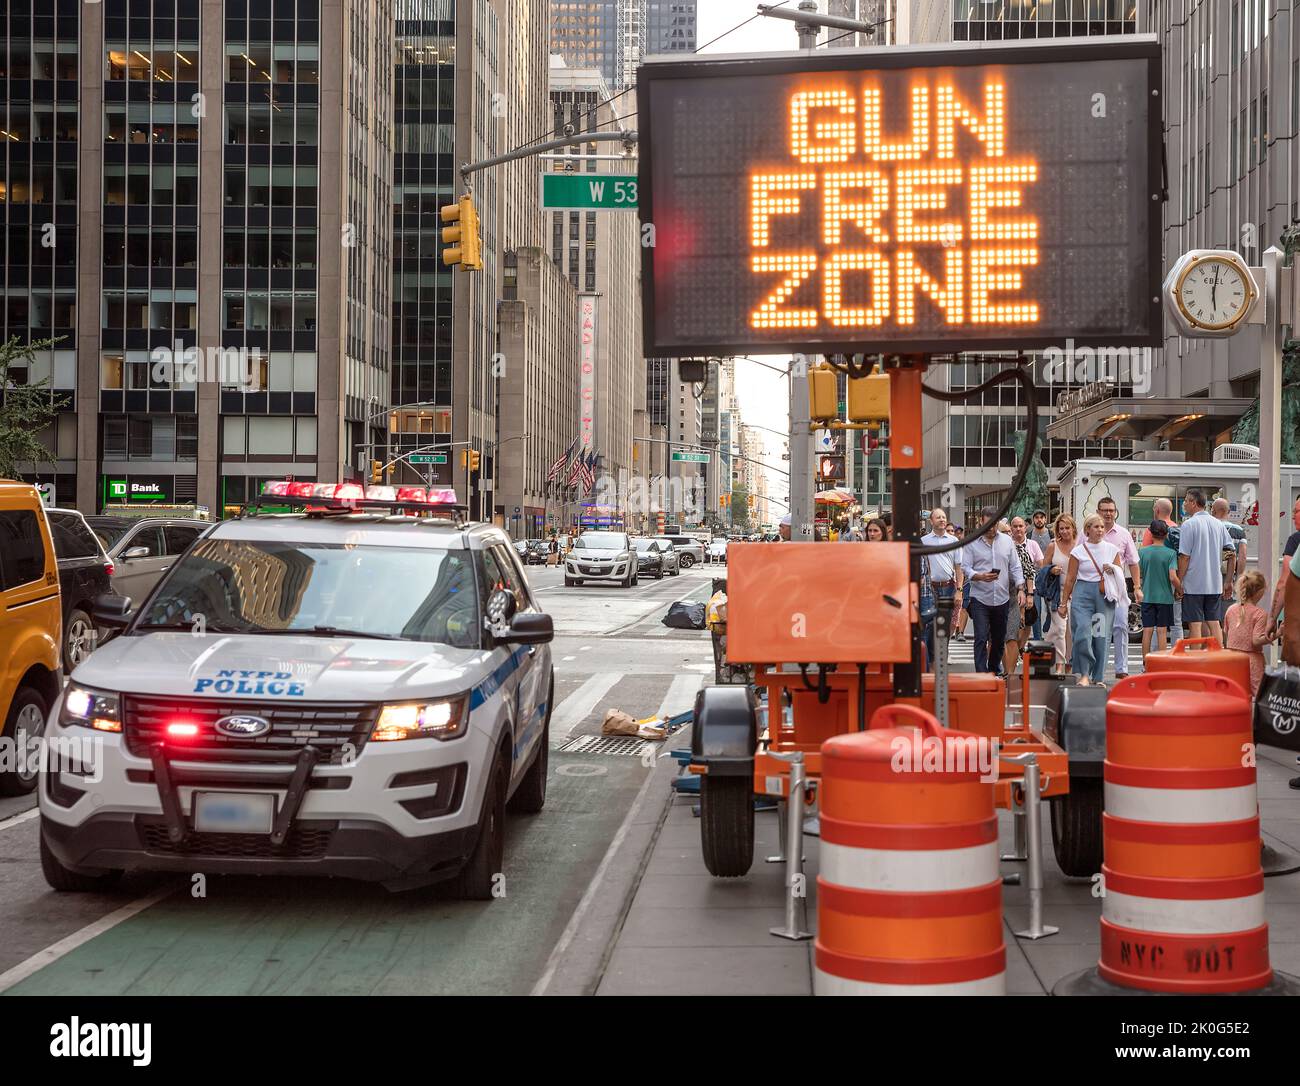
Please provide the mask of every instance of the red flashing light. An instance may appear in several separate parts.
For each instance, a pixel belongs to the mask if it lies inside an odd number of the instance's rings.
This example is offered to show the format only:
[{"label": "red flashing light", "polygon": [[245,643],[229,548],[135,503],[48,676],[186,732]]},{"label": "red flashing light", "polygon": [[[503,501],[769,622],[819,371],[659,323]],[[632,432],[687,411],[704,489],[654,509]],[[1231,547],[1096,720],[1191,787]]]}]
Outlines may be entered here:
[{"label": "red flashing light", "polygon": [[397,488],[397,496],[396,500],[399,502],[426,503],[430,500],[427,489],[423,487],[412,487],[402,486]]},{"label": "red flashing light", "polygon": [[196,737],[199,733],[199,727],[195,722],[175,721],[167,725],[166,732],[169,738],[183,739]]},{"label": "red flashing light", "polygon": [[305,498],[313,497],[313,492],[317,484],[306,482],[292,482],[288,483],[287,496]]}]

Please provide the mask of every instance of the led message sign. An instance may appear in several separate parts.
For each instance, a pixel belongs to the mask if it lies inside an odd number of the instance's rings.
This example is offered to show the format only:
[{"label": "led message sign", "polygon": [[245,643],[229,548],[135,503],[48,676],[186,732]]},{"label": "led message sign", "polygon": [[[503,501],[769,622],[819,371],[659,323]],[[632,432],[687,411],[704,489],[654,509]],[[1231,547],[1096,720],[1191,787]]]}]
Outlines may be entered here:
[{"label": "led message sign", "polygon": [[640,69],[641,183],[647,356],[787,350],[928,352],[1043,347],[1071,336],[1097,346],[1155,346],[1161,344],[1159,54],[1154,40],[954,50],[869,50],[838,56],[650,62]]}]

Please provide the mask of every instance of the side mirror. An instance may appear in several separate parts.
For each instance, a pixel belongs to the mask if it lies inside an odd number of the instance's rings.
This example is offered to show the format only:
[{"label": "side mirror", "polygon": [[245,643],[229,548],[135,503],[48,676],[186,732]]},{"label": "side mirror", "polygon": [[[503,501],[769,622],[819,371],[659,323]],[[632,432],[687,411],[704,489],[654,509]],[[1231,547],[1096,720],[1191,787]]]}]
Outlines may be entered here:
[{"label": "side mirror", "polygon": [[553,621],[549,614],[533,612],[515,614],[510,623],[508,634],[502,639],[510,643],[525,644],[537,644],[550,643],[554,636]]},{"label": "side mirror", "polygon": [[125,628],[132,619],[131,598],[110,594],[100,594],[94,601],[92,608],[92,619],[99,625],[110,629],[119,630]]},{"label": "side mirror", "polygon": [[120,556],[122,560],[130,560],[148,557],[149,551],[147,547],[143,546],[136,546],[128,549]]}]

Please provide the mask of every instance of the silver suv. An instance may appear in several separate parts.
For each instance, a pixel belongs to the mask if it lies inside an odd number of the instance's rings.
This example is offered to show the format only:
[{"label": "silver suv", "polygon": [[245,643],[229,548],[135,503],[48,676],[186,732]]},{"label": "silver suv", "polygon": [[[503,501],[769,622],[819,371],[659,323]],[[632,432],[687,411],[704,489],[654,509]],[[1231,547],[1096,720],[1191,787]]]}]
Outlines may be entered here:
[{"label": "silver suv", "polygon": [[664,535],[653,538],[670,541],[678,552],[681,568],[690,568],[695,564],[703,564],[705,560],[705,553],[704,546],[701,541],[693,537],[682,535]]}]

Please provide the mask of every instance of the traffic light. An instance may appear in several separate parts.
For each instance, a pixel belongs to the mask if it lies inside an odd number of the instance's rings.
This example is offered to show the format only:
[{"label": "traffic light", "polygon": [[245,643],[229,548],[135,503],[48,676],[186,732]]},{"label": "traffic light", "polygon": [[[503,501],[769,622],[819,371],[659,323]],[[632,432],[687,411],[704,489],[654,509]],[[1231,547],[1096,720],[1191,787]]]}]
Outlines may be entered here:
[{"label": "traffic light", "polygon": [[719,495],[719,508],[726,508],[728,501],[728,495],[724,494]]},{"label": "traffic light", "polygon": [[479,451],[475,450],[470,450],[469,455],[469,468],[471,472],[478,472],[480,469],[480,461],[481,455]]},{"label": "traffic light", "polygon": [[751,509],[755,506],[756,502],[755,496],[751,494],[748,497],[748,504]]},{"label": "traffic light", "polygon": [[383,464],[381,460],[371,460],[370,480],[372,484],[378,484],[383,482]]},{"label": "traffic light", "polygon": [[467,194],[459,198],[458,203],[443,206],[440,211],[442,222],[454,225],[445,226],[442,231],[442,240],[447,247],[443,253],[443,263],[448,266],[459,265],[464,270],[481,270],[481,243],[478,216],[471,196]]},{"label": "traffic light", "polygon": [[819,364],[810,368],[808,372],[808,380],[810,409],[809,416],[813,422],[825,422],[839,419],[837,391],[836,371],[827,365]]},{"label": "traffic light", "polygon": [[860,378],[850,378],[847,382],[846,405],[846,414],[849,421],[856,423],[885,421],[889,418],[890,408],[890,378],[888,374],[876,372]]}]

